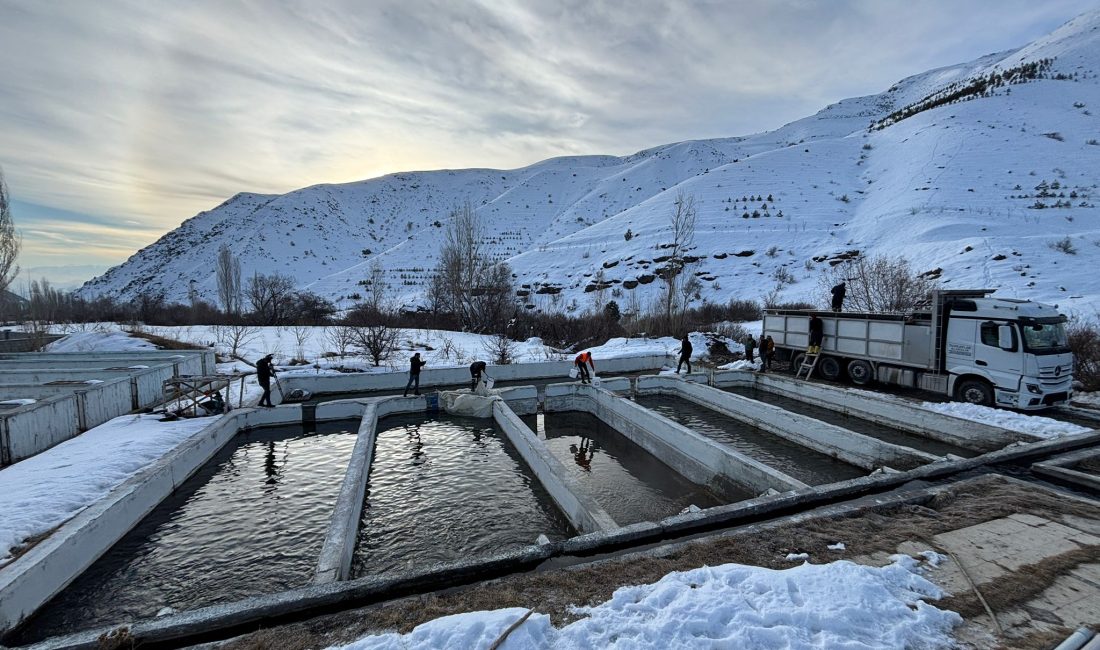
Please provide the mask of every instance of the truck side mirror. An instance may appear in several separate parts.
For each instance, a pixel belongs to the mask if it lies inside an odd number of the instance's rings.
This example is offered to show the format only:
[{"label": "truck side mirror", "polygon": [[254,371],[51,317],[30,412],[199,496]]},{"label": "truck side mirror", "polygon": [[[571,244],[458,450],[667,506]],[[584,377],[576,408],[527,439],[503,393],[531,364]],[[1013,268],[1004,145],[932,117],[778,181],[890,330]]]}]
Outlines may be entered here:
[{"label": "truck side mirror", "polygon": [[1016,347],[1011,326],[1007,325],[1000,325],[998,328],[998,345],[1003,350],[1010,351],[1014,351]]}]

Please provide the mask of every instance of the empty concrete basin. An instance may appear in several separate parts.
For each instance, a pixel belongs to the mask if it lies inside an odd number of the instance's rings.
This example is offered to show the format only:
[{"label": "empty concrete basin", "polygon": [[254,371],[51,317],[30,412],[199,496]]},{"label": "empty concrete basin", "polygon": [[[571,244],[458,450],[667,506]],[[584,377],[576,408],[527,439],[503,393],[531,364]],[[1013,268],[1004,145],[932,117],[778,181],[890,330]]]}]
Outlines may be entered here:
[{"label": "empty concrete basin", "polygon": [[890,443],[903,446],[941,456],[952,454],[962,457],[977,456],[980,452],[897,429],[888,425],[853,416],[834,410],[760,389],[749,387],[730,387],[723,390],[737,395],[769,404]]},{"label": "empty concrete basin", "polygon": [[758,461],[810,485],[820,485],[867,475],[865,470],[790,441],[693,403],[685,399],[655,395],[638,395],[636,399],[637,403],[721,443],[725,444]]}]

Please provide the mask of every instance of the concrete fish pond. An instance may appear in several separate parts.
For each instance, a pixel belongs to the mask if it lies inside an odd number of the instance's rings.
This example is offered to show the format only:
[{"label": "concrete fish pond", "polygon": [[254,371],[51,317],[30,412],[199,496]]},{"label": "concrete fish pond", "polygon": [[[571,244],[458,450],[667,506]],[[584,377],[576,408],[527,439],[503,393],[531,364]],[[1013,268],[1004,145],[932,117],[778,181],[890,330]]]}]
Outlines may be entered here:
[{"label": "concrete fish pond", "polygon": [[[317,386],[295,377],[293,388],[341,398],[263,409],[240,409],[221,417],[74,517],[0,570],[0,627],[5,645],[18,645],[49,637],[43,647],[92,645],[103,630],[127,624],[140,642],[171,642],[224,629],[225,634],[281,615],[377,601],[537,568],[551,558],[590,555],[799,510],[1020,458],[1039,458],[1100,439],[1095,431],[1046,442],[1022,433],[936,413],[898,399],[855,397],[843,389],[739,372],[682,377],[648,374],[660,365],[623,366],[620,379],[605,375],[601,387],[548,381],[560,368],[530,370],[531,385],[509,386],[479,398],[465,390],[408,397],[379,395],[402,377],[319,377]],[[495,369],[503,382],[523,382],[523,368]],[[440,387],[459,383],[460,373],[447,370],[434,379]]]}]

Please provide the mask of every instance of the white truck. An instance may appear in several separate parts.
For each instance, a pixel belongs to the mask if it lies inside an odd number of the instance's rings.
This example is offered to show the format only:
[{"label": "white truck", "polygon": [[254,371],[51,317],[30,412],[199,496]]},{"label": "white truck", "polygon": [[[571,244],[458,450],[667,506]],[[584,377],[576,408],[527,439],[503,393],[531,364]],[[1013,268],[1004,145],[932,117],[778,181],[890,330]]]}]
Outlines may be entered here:
[{"label": "white truck", "polygon": [[816,314],[823,322],[824,338],[814,372],[827,380],[839,380],[845,375],[856,385],[865,385],[874,381],[924,389],[970,403],[1027,410],[1067,403],[1072,395],[1073,360],[1064,326],[1067,319],[1052,306],[1030,301],[989,297],[993,290],[942,290],[934,291],[927,310],[906,314],[882,314],[795,310],[766,310],[763,331],[774,340],[777,359],[793,361],[795,369],[801,365],[808,345],[810,316]]}]

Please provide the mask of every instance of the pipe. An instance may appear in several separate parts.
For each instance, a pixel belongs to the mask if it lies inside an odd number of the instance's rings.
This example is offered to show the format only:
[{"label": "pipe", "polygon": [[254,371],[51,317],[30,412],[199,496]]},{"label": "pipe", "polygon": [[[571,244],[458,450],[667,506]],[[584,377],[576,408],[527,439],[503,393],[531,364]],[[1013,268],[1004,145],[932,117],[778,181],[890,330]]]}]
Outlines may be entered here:
[{"label": "pipe", "polygon": [[1087,627],[1080,627],[1055,648],[1055,650],[1080,650],[1094,637],[1095,633]]}]

